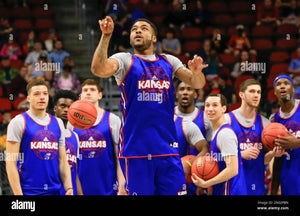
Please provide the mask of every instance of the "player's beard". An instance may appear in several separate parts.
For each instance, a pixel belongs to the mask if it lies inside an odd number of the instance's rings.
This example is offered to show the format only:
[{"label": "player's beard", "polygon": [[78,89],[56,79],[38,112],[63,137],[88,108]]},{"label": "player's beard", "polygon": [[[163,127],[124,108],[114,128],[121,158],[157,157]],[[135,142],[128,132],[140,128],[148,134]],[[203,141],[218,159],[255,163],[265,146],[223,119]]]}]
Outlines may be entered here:
[{"label": "player's beard", "polygon": [[147,49],[151,46],[152,41],[150,40],[143,40],[143,41],[142,43],[138,43],[138,44],[133,41],[130,42],[131,46],[135,49],[139,51],[143,51]]}]

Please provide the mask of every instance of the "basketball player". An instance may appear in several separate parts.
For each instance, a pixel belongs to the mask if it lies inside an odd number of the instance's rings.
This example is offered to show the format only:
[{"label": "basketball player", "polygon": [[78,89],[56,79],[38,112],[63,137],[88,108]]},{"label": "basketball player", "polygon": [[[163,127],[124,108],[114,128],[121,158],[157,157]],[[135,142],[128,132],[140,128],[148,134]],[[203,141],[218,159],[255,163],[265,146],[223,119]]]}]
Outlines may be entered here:
[{"label": "basketball player", "polygon": [[17,159],[6,161],[6,165],[8,177],[12,190],[15,195],[59,195],[62,184],[66,195],[73,195],[73,191],[70,168],[67,161],[65,147],[65,130],[62,120],[51,115],[46,112],[49,99],[49,90],[46,83],[41,80],[35,80],[27,84],[27,99],[30,105],[30,109],[28,111],[18,115],[12,120],[8,126],[7,139],[7,155],[18,154],[23,154],[23,161],[20,160],[17,167]]},{"label": "basketball player", "polygon": [[241,106],[237,109],[225,115],[226,122],[230,124],[237,136],[239,147],[243,161],[243,165],[247,187],[248,195],[264,195],[265,187],[264,189],[265,169],[264,163],[265,164],[269,163],[273,156],[278,156],[281,151],[277,148],[271,151],[264,150],[261,139],[261,134],[264,127],[270,123],[269,120],[257,113],[257,109],[259,105],[261,97],[261,86],[259,81],[252,79],[248,79],[240,85],[239,95],[241,99]]},{"label": "basketball player", "polygon": [[100,77],[109,77],[114,75],[121,92],[121,106],[123,114],[122,124],[120,134],[119,155],[120,161],[126,180],[127,190],[129,194],[146,195],[165,195],[186,194],[185,178],[180,159],[178,155],[178,145],[174,120],[174,89],[172,80],[174,75],[196,88],[202,88],[205,84],[205,77],[201,70],[209,65],[203,63],[202,58],[197,56],[188,62],[189,69],[183,66],[179,59],[171,55],[163,55],[155,54],[153,45],[157,40],[157,30],[153,23],[146,19],[138,19],[133,24],[130,33],[130,43],[134,50],[134,55],[127,53],[119,53],[115,54],[109,58],[107,56],[108,45],[113,32],[114,24],[112,18],[108,16],[104,19],[99,21],[99,25],[102,32],[102,35],[93,57],[91,68],[92,73]]},{"label": "basketball player", "polygon": [[245,178],[243,169],[242,164],[242,160],[240,152],[238,149],[238,141],[235,133],[230,125],[225,122],[224,114],[226,110],[226,99],[223,95],[211,93],[207,97],[205,101],[205,107],[204,111],[210,121],[213,131],[213,132],[210,144],[210,153],[212,157],[217,160],[219,167],[220,173],[216,176],[206,181],[205,181],[194,174],[192,175],[192,179],[195,185],[199,187],[206,188],[213,186],[213,195],[247,195],[247,191]]},{"label": "basketball player", "polygon": [[270,116],[270,121],[278,122],[286,126],[287,129],[291,136],[285,137],[280,136],[275,140],[275,144],[285,149],[288,154],[283,156],[280,158],[276,158],[274,162],[273,169],[272,189],[271,192],[273,194],[277,194],[279,184],[281,184],[281,191],[282,195],[300,195],[300,126],[300,107],[299,109],[300,100],[294,98],[293,94],[295,90],[293,80],[289,76],[285,75],[280,75],[275,78],[273,84],[274,88],[274,92],[277,97],[280,108],[275,114]]},{"label": "basketball player", "polygon": [[176,97],[178,101],[178,106],[175,107],[175,114],[183,118],[193,121],[200,129],[203,136],[209,141],[211,136],[212,131],[211,130],[210,122],[202,110],[195,107],[195,100],[196,100],[198,96],[197,94],[197,90],[190,85],[186,83],[179,80],[177,83],[177,86]]},{"label": "basketball player", "polygon": [[81,100],[87,100],[94,104],[97,110],[98,115],[95,123],[93,127],[83,130],[74,128],[74,131],[78,134],[80,142],[80,159],[78,162],[78,173],[84,195],[117,195],[117,187],[116,182],[118,179],[119,187],[119,194],[127,194],[124,188],[125,180],[117,158],[117,145],[119,137],[120,119],[114,114],[99,107],[99,102],[102,98],[102,91],[99,83],[92,79],[87,79],[82,83]]},{"label": "basketball player", "polygon": [[[79,139],[77,134],[69,129],[67,129],[68,117],[68,110],[72,103],[77,100],[77,97],[75,93],[69,90],[60,90],[55,94],[54,99],[54,108],[55,116],[59,118],[63,121],[65,129],[66,129],[65,134],[65,140],[66,152],[67,158],[71,172],[72,181],[73,189],[73,194],[76,195],[83,195],[80,181],[78,177],[77,166],[77,160],[79,157]],[[65,194],[64,188],[61,189],[61,194]]]},{"label": "basketball player", "polygon": [[[191,155],[200,156],[204,155],[208,152],[207,143],[200,130],[196,124],[191,121],[187,120],[184,119],[174,114],[174,118],[177,135],[178,139],[179,151],[179,156],[182,157],[187,155]],[[191,167],[191,165],[196,158],[193,158],[189,160],[182,164],[184,170],[185,176],[190,175]],[[190,195],[195,195],[196,193],[196,187],[192,183],[187,185],[187,194]]]}]

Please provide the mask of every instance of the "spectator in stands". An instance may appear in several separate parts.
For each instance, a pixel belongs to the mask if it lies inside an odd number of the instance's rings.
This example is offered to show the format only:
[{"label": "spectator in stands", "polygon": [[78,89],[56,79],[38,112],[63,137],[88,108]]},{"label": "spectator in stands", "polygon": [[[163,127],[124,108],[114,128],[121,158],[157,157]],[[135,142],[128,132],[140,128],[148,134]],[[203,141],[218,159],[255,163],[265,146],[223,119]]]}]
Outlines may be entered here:
[{"label": "spectator in stands", "polygon": [[107,0],[106,3],[105,8],[104,10],[106,15],[112,17],[114,19],[116,19],[117,14],[122,11],[127,11],[127,1],[125,0]]},{"label": "spectator in stands", "polygon": [[18,60],[22,53],[20,46],[16,43],[14,41],[13,37],[9,37],[8,40],[8,42],[2,46],[0,53],[0,56],[9,56],[9,59],[12,60]]},{"label": "spectator in stands", "polygon": [[13,98],[23,97],[27,96],[26,85],[27,87],[28,81],[27,83],[28,75],[28,69],[26,66],[22,66],[20,70],[20,73],[13,78],[15,79],[12,79],[11,83],[8,89],[8,95],[13,95]]},{"label": "spectator in stands", "polygon": [[3,89],[4,96],[7,96],[7,89],[11,83],[12,79],[18,74],[19,74],[19,70],[16,68],[11,67],[10,62],[10,60],[8,56],[2,56],[1,61],[1,63],[2,67],[0,69],[0,84],[2,85]]},{"label": "spectator in stands", "polygon": [[272,0],[264,0],[263,4],[258,6],[257,9],[257,20],[256,25],[261,25],[268,24],[266,25],[273,24],[280,25],[279,15],[279,11],[277,6],[275,5],[273,5]]},{"label": "spectator in stands", "polygon": [[212,49],[211,46],[211,40],[209,39],[205,39],[203,42],[203,47],[190,53],[185,54],[191,58],[195,55],[201,56],[204,61],[205,62],[206,62],[208,57],[210,54]]},{"label": "spectator in stands", "polygon": [[55,50],[51,52],[48,56],[48,61],[55,63],[59,63],[60,67],[60,72],[62,72],[62,69],[64,65],[63,61],[66,56],[70,56],[70,55],[67,51],[63,50],[63,44],[62,40],[58,39],[57,39],[55,43]]},{"label": "spectator in stands", "polygon": [[219,28],[215,28],[213,31],[212,39],[211,41],[211,45],[212,49],[216,50],[218,54],[219,53],[223,53],[226,46],[224,38],[225,38],[220,29]]},{"label": "spectator in stands", "polygon": [[124,52],[131,47],[129,38],[129,34],[131,26],[131,25],[128,19],[128,14],[125,12],[123,11],[117,14],[117,22],[115,23],[114,30],[112,37],[112,44],[116,44],[116,51],[119,52]]},{"label": "spectator in stands", "polygon": [[33,51],[28,54],[25,60],[25,64],[27,65],[31,65],[37,63],[39,59],[41,53],[43,53],[47,55],[48,54],[46,50],[42,50],[43,46],[42,48],[42,42],[40,41],[35,41],[34,43],[34,47]]},{"label": "spectator in stands", "polygon": [[166,39],[165,37],[162,41],[162,48],[163,52],[168,53],[174,55],[180,55],[181,53],[181,44],[179,40],[179,39],[174,37],[174,30],[170,28],[169,28],[166,33]]},{"label": "spectator in stands", "polygon": [[0,17],[0,49],[2,48],[3,44],[7,42],[10,33],[13,33],[13,28],[10,24],[7,18],[5,17]]},{"label": "spectator in stands", "polygon": [[55,44],[55,43],[58,38],[56,34],[54,29],[50,29],[49,31],[49,35],[47,39],[44,42],[45,47],[46,49],[49,53],[53,51]]},{"label": "spectator in stands", "polygon": [[56,77],[54,78],[53,87],[55,91],[55,93],[62,89],[66,90],[70,90],[77,94],[79,94],[81,91],[81,86],[80,82],[75,74],[72,73],[72,67],[65,65],[63,68],[63,73],[58,77]]},{"label": "spectator in stands", "polygon": [[207,80],[210,81],[217,77],[218,77],[219,69],[220,66],[222,66],[222,63],[221,63],[216,51],[215,50],[211,50],[205,62],[205,64],[208,64],[208,67],[204,68],[203,71]]},{"label": "spectator in stands", "polygon": [[171,28],[174,28],[181,29],[185,28],[186,24],[190,22],[191,18],[190,17],[190,13],[189,15],[188,10],[183,10],[183,7],[179,0],[173,0],[169,8],[171,8],[168,13],[164,21],[166,25],[167,25]]},{"label": "spectator in stands", "polygon": [[231,76],[235,79],[239,76],[243,74],[244,75],[252,75],[253,71],[246,70],[242,70],[241,65],[242,64],[248,64],[245,62],[250,62],[249,56],[249,52],[245,50],[242,50],[240,56],[240,60],[234,64],[233,69],[232,73],[231,71]]},{"label": "spectator in stands", "polygon": [[147,10],[147,7],[149,3],[149,0],[142,0],[135,4],[135,5],[134,7],[129,1],[129,4],[133,6],[134,9],[134,10],[131,16],[131,22],[134,23],[135,21],[136,20],[140,18],[147,18],[146,14],[143,12]]},{"label": "spectator in stands", "polygon": [[[0,132],[1,136],[4,134],[6,134],[6,130],[8,125],[11,120],[11,115],[10,111],[5,111],[2,115],[2,122],[0,122]],[[4,144],[4,148],[6,147]]]},{"label": "spectator in stands", "polygon": [[289,65],[288,72],[293,73],[300,73],[300,47],[298,47],[296,51],[297,53],[297,58],[292,60]]},{"label": "spectator in stands", "polygon": [[[237,57],[239,56],[241,51],[244,50],[249,50],[251,47],[250,41],[246,35],[245,29],[243,25],[237,25],[236,28],[237,31],[237,35],[232,35],[228,43],[227,49],[223,52],[228,53],[233,53],[235,57]],[[251,50],[251,53],[257,54],[255,50]]]},{"label": "spectator in stands", "polygon": [[201,1],[199,0],[197,0],[196,3],[196,8],[193,13],[194,21],[195,24],[198,25],[202,25],[206,23],[207,21],[207,13],[205,9],[204,9]]},{"label": "spectator in stands", "polygon": [[224,74],[220,73],[218,77],[218,82],[221,95],[222,94],[226,97],[228,106],[231,104],[235,104],[237,101],[236,93],[234,87],[232,85],[228,85],[227,82],[229,80],[229,76],[226,74]]},{"label": "spectator in stands", "polygon": [[[282,18],[282,24],[297,24],[298,18],[300,11],[296,0],[291,0],[288,2],[283,2],[280,0],[279,3],[280,1],[279,5],[275,5],[279,7],[280,14]],[[277,0],[276,3],[278,2]]]},{"label": "spectator in stands", "polygon": [[24,55],[25,56],[29,55],[27,54],[33,51],[34,50],[35,38],[35,34],[34,30],[31,30],[28,34],[28,38],[24,45],[22,46]]}]

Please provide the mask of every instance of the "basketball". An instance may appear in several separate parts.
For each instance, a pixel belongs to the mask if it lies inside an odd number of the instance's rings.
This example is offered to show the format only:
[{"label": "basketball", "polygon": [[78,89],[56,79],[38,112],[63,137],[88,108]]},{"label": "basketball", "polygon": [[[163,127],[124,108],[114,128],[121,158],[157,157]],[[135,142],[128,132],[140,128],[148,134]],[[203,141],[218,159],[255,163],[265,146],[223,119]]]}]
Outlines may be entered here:
[{"label": "basketball", "polygon": [[287,131],[287,129],[283,124],[274,122],[267,125],[263,130],[261,136],[262,142],[265,147],[270,150],[271,150],[276,146],[274,142],[277,137],[277,136],[281,136],[288,137],[289,135]]},{"label": "basketball", "polygon": [[[197,157],[194,155],[187,155],[181,158],[182,165],[183,163],[184,165],[184,163],[192,158]],[[192,183],[191,174],[191,169],[189,169],[188,175],[186,177],[186,182],[188,183]]]},{"label": "basketball", "polygon": [[95,122],[97,118],[97,112],[96,107],[92,103],[88,101],[78,100],[71,104],[71,105],[68,111],[68,119],[71,124],[76,128],[81,129],[86,129],[92,127]]},{"label": "basketball", "polygon": [[193,162],[191,169],[192,174],[194,173],[200,178],[201,178],[206,181],[216,176],[219,172],[219,167],[217,161],[213,158],[209,156],[201,156]]}]

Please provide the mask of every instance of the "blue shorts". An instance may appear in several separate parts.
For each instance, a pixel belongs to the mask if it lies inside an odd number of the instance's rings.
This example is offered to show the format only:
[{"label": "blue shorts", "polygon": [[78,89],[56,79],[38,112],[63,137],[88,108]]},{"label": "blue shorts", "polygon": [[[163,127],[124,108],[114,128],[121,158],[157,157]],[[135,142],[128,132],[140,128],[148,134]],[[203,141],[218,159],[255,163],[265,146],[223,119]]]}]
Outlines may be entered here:
[{"label": "blue shorts", "polygon": [[186,195],[186,182],[184,173],[181,161],[179,156],[161,156],[163,157],[141,158],[121,158],[119,159],[122,170],[126,180],[126,189],[130,195]]}]

